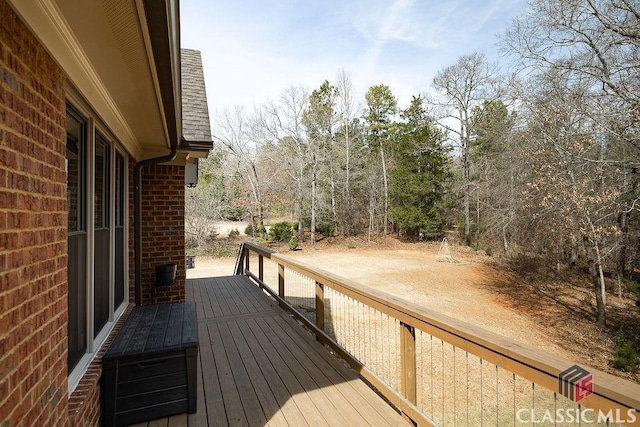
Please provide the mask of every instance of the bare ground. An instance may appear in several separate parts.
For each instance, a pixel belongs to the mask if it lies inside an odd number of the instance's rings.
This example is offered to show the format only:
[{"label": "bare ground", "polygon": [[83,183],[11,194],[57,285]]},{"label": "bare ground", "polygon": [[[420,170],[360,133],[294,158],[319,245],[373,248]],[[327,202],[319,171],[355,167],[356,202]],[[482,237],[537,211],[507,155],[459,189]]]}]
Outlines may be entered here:
[{"label": "bare ground", "polygon": [[[302,249],[292,252],[284,245],[274,248],[300,260],[349,279],[425,306],[442,313],[468,322],[480,325],[486,329],[539,349],[555,353],[595,368],[640,383],[640,374],[619,372],[612,366],[613,354],[613,336],[620,331],[638,333],[639,312],[632,299],[608,295],[609,328],[603,330],[595,326],[592,292],[580,274],[567,274],[544,278],[527,278],[515,274],[492,258],[463,246],[451,246],[452,256],[461,263],[439,262],[437,254],[439,247],[438,243],[404,243],[391,238],[379,239],[374,242],[349,239],[326,239],[313,246],[303,244]],[[214,258],[196,257],[196,269],[188,270],[187,277],[208,277],[229,275],[233,273],[235,258]]]}]

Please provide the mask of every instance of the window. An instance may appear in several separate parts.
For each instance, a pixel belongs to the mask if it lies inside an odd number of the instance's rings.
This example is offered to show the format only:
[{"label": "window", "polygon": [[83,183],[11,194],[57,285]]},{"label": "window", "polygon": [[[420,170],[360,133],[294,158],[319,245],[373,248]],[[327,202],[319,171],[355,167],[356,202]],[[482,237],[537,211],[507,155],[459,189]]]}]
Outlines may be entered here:
[{"label": "window", "polygon": [[117,144],[86,106],[79,108],[67,105],[67,184],[68,216],[68,282],[69,286],[68,303],[69,316],[68,331],[69,343],[68,362],[70,392],[75,387],[95,353],[100,347],[119,316],[124,310],[127,292],[127,237],[126,233],[127,185],[127,159],[119,150]]},{"label": "window", "polygon": [[116,307],[124,303],[126,282],[125,273],[125,220],[126,216],[125,211],[125,196],[126,166],[125,159],[120,153],[116,153],[115,158],[115,253],[115,282],[114,305]]},{"label": "window", "polygon": [[110,147],[106,140],[100,133],[96,132],[95,138],[94,161],[94,228],[93,232],[94,248],[94,338],[109,320],[110,308],[110,283],[112,276],[110,269],[111,256],[110,252],[111,236],[111,225],[109,220],[110,196],[110,179],[111,175],[110,164]]},{"label": "window", "polygon": [[86,132],[87,122],[75,110],[67,108],[67,160],[66,164],[67,174],[68,226],[68,345],[68,366],[70,370],[77,364],[86,351],[86,285],[87,249],[86,214],[85,206],[86,202],[86,181],[87,175],[86,152]]}]

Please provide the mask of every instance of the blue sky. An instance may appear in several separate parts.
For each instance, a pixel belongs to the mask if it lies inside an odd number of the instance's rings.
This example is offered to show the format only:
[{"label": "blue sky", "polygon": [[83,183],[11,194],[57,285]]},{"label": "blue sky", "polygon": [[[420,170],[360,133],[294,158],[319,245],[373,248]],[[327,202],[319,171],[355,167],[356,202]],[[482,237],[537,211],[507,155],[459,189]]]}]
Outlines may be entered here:
[{"label": "blue sky", "polygon": [[181,0],[182,46],[202,51],[210,112],[239,105],[249,109],[270,99],[277,99],[284,88],[296,84],[315,90],[326,79],[332,82],[341,68],[350,74],[359,101],[371,85],[387,84],[399,100],[399,107],[406,107],[412,95],[427,92],[435,75],[441,69],[456,62],[458,57],[476,51],[483,52],[491,60],[502,61],[496,45],[497,35],[503,32],[515,16],[525,8],[525,0],[297,0]]}]

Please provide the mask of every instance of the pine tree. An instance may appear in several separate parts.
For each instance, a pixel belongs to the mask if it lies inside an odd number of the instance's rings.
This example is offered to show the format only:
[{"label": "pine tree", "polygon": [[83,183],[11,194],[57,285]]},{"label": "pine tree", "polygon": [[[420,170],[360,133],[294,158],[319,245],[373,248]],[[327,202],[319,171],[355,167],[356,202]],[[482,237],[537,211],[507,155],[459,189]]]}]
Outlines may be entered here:
[{"label": "pine tree", "polygon": [[391,182],[390,189],[392,206],[390,213],[393,224],[400,233],[408,236],[417,237],[421,232],[430,239],[442,235],[443,219],[442,212],[447,181],[450,174],[449,169],[450,161],[447,155],[447,150],[443,145],[445,138],[444,133],[434,126],[424,107],[423,98],[414,96],[409,107],[401,113],[403,121],[399,123],[394,144],[394,163],[390,173]]}]

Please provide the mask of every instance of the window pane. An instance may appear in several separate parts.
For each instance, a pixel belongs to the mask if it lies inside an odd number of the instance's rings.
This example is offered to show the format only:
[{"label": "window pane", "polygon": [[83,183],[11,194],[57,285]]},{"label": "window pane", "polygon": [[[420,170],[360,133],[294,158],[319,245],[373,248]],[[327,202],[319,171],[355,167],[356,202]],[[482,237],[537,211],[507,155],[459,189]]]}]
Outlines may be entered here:
[{"label": "window pane", "polygon": [[115,218],[116,226],[124,226],[124,200],[125,162],[124,157],[117,153],[116,152],[115,171],[116,175],[115,178],[116,182],[115,187]]},{"label": "window pane", "polygon": [[125,158],[116,152],[115,169],[115,183],[115,220],[116,224],[115,235],[115,277],[114,308],[116,308],[124,301],[125,291],[125,254],[124,223],[125,215],[124,211],[125,205]]},{"label": "window pane", "polygon": [[110,257],[110,240],[111,236],[109,220],[110,198],[110,146],[104,137],[96,132],[95,149],[95,180],[94,213],[95,217],[94,244],[94,336],[97,336],[109,319]]},{"label": "window pane", "polygon": [[84,151],[86,122],[81,117],[70,109],[67,114],[67,159],[66,163],[67,173],[68,224],[68,228],[69,232],[79,231],[85,229],[84,216],[84,180],[83,174],[87,172],[84,168]]},{"label": "window pane", "polygon": [[73,369],[82,357],[86,350],[86,320],[87,316],[86,305],[87,292],[86,294],[87,238],[85,229],[86,173],[85,149],[86,145],[86,120],[69,107],[67,113],[67,188],[68,210],[68,300],[68,367],[69,371]]},{"label": "window pane", "polygon": [[95,219],[94,224],[97,229],[109,227],[109,150],[109,146],[105,140],[100,134],[96,134],[95,155]]}]

